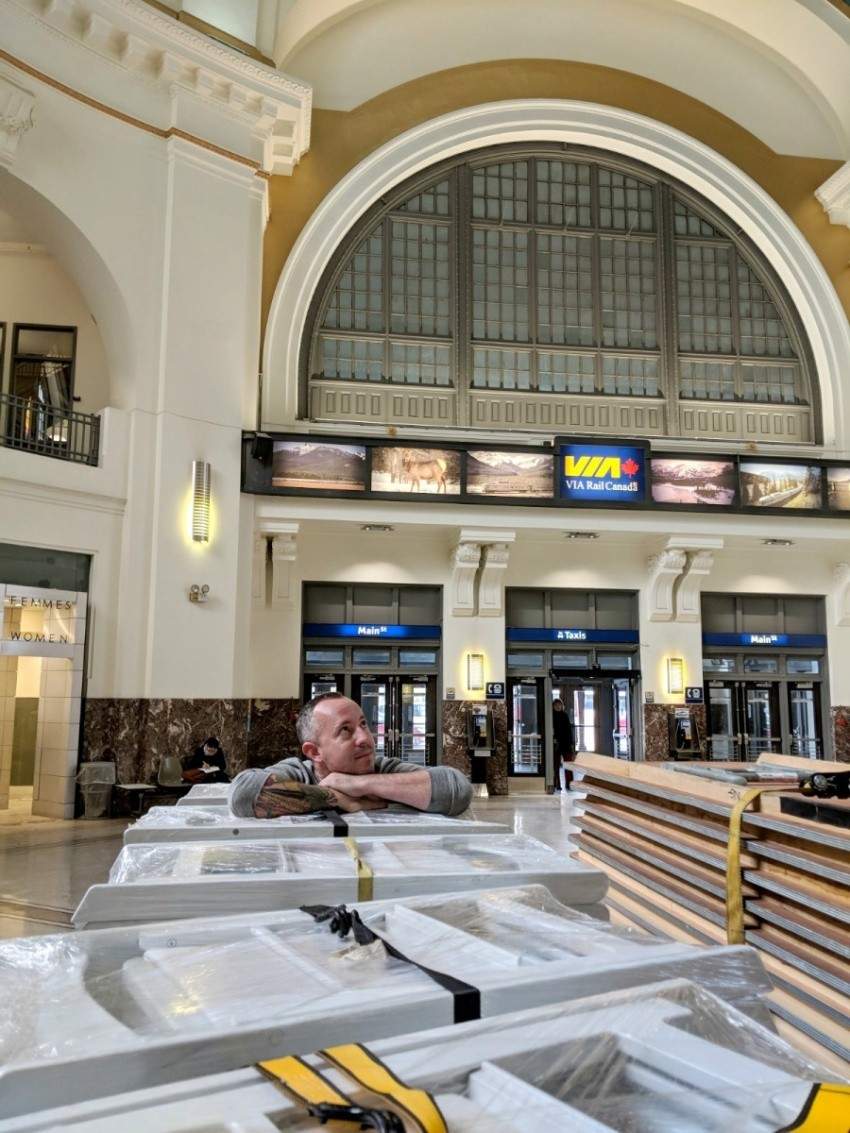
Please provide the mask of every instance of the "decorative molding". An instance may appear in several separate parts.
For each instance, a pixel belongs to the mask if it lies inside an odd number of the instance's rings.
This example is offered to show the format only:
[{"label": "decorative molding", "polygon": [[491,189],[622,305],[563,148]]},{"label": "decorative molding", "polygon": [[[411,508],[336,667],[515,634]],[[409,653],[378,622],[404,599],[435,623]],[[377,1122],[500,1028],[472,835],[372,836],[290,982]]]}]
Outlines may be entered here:
[{"label": "decorative molding", "polygon": [[280,530],[285,526],[281,523],[271,538],[272,581],[271,608],[279,610],[291,610],[295,607],[294,566],[297,556],[297,536],[299,529],[299,524],[288,524],[288,530]]},{"label": "decorative molding", "polygon": [[451,613],[455,616],[473,616],[475,609],[475,580],[481,559],[481,545],[475,542],[461,540],[454,549],[452,558],[451,601]]},{"label": "decorative molding", "polygon": [[15,158],[20,139],[34,124],[35,96],[4,75],[0,74],[0,164],[9,166]]},{"label": "decorative molding", "polygon": [[269,430],[290,428],[297,418],[299,359],[309,306],[333,253],[358,219],[392,188],[418,172],[457,155],[493,145],[539,141],[590,146],[603,151],[633,157],[682,182],[712,201],[764,254],[787,289],[799,313],[812,347],[815,371],[820,375],[821,416],[825,429],[824,444],[846,451],[850,437],[846,375],[850,370],[850,326],[830,278],[808,242],[781,206],[736,165],[698,140],[657,120],[617,108],[575,100],[509,100],[468,107],[423,123],[376,149],[340,180],[315,211],[286,260],[270,310],[263,356],[264,387],[262,421]]},{"label": "decorative molding", "polygon": [[687,555],[682,549],[668,548],[648,560],[649,576],[646,592],[648,607],[648,621],[663,622],[672,621],[675,615],[674,588],[687,563]]},{"label": "decorative molding", "polygon": [[266,572],[268,556],[268,536],[263,533],[255,533],[254,537],[252,561],[252,606],[256,609],[264,609],[266,604]]},{"label": "decorative molding", "polygon": [[827,214],[832,224],[850,226],[850,161],[847,161],[819,187],[815,191],[815,195]]},{"label": "decorative molding", "polygon": [[836,626],[850,626],[850,563],[843,562],[837,564],[834,569],[835,586],[833,592],[833,601],[835,622]]},{"label": "decorative molding", "polygon": [[699,622],[701,618],[701,606],[700,599],[703,580],[710,575],[714,562],[714,551],[706,549],[693,552],[688,555],[687,569],[676,590],[676,620],[680,622]]},{"label": "decorative molding", "polygon": [[[57,36],[92,53],[111,66],[133,74],[148,91],[159,87],[168,96],[169,120],[155,128],[180,127],[182,102],[188,94],[191,101],[185,107],[188,121],[196,122],[198,104],[247,130],[246,148],[258,156],[261,170],[288,175],[309,147],[312,91],[308,85],[254,61],[163,14],[141,0],[83,0],[0,0],[0,8],[11,7],[23,12]],[[126,112],[104,106],[94,99],[93,105],[126,119]],[[53,76],[56,68],[52,59],[49,70],[56,86],[65,86]],[[132,99],[133,92],[128,87],[121,94]],[[86,72],[81,68],[72,68],[73,74]]]},{"label": "decorative molding", "polygon": [[[503,579],[509,562],[510,542],[504,541],[485,546],[479,583],[478,604],[478,616],[501,617],[504,611],[503,596],[504,592]],[[511,532],[511,543],[515,537],[515,533]]]}]

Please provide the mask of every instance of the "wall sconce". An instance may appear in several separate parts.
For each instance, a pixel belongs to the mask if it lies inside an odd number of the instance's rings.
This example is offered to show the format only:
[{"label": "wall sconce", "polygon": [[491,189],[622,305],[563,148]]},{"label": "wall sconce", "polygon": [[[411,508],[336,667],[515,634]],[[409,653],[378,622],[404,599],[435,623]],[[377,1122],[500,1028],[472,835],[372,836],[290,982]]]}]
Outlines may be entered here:
[{"label": "wall sconce", "polygon": [[199,585],[194,584],[189,587],[188,595],[190,602],[197,603],[205,603],[208,599],[210,588],[208,584]]},{"label": "wall sconce", "polygon": [[467,688],[471,691],[483,691],[484,687],[484,655],[480,653],[467,653]]},{"label": "wall sconce", "polygon": [[684,691],[684,662],[682,658],[672,657],[667,659],[667,679],[668,693],[672,695],[681,695]]},{"label": "wall sconce", "polygon": [[192,517],[191,528],[193,541],[204,542],[209,542],[210,512],[210,464],[203,461],[192,461]]}]

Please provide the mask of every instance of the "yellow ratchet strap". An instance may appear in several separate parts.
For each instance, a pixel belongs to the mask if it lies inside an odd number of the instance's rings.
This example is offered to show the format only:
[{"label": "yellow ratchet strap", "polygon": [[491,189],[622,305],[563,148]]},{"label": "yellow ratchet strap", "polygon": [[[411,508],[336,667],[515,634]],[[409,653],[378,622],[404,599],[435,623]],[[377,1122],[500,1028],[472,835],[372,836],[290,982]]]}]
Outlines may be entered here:
[{"label": "yellow ratchet strap", "polygon": [[373,874],[371,868],[360,856],[356,840],[352,837],[348,837],[343,840],[356,864],[358,885],[357,900],[361,902],[367,902],[373,900]]},{"label": "yellow ratchet strap", "polygon": [[449,1133],[446,1121],[433,1097],[425,1091],[409,1087],[399,1080],[387,1066],[360,1044],[347,1044],[322,1050],[321,1055],[356,1081],[367,1090],[391,1101],[407,1115],[423,1133]]},{"label": "yellow ratchet strap", "polygon": [[766,791],[789,791],[789,784],[764,784],[749,788],[743,792],[732,808],[729,819],[726,867],[726,927],[728,944],[743,944],[745,939],[744,918],[744,907],[742,889],[742,874],[740,861],[743,815],[751,803],[760,795]]},{"label": "yellow ratchet strap", "polygon": [[792,1124],[786,1126],[778,1133],[790,1133],[795,1130],[804,1133],[847,1133],[850,1128],[850,1086],[831,1083],[815,1084],[812,1089],[801,1112]]},{"label": "yellow ratchet strap", "polygon": [[294,1055],[257,1063],[257,1068],[265,1075],[282,1087],[297,1100],[304,1105],[315,1105],[324,1103],[345,1106],[352,1106],[351,1099],[342,1094],[324,1077],[300,1058]]}]

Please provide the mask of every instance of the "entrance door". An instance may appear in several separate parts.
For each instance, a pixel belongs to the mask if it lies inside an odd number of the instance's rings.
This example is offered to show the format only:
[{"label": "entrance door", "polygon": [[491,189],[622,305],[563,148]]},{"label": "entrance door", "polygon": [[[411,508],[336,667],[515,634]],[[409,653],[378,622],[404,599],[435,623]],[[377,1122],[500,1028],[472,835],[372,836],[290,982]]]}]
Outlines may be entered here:
[{"label": "entrance door", "polygon": [[707,685],[708,703],[708,717],[712,759],[753,762],[763,753],[782,751],[782,735],[779,707],[779,682],[762,682],[756,683],[736,681],[723,682],[709,681]]},{"label": "entrance door", "polygon": [[634,759],[634,736],[632,706],[632,692],[633,680],[627,677],[588,679],[573,678],[568,680],[555,676],[553,680],[553,697],[561,696],[572,721],[576,753],[591,752],[626,759]]},{"label": "entrance door", "polygon": [[434,765],[436,758],[436,677],[432,675],[413,676],[403,675],[371,676],[356,675],[352,677],[352,696],[361,706],[376,743],[376,754],[397,758],[424,766]]},{"label": "entrance door", "polygon": [[544,776],[544,765],[543,730],[541,716],[543,700],[543,682],[541,678],[525,678],[509,682],[509,701],[510,709],[509,732],[509,776]]},{"label": "entrance door", "polygon": [[822,748],[820,718],[820,690],[811,682],[788,682],[788,697],[790,740],[790,754],[810,758],[822,758]]}]

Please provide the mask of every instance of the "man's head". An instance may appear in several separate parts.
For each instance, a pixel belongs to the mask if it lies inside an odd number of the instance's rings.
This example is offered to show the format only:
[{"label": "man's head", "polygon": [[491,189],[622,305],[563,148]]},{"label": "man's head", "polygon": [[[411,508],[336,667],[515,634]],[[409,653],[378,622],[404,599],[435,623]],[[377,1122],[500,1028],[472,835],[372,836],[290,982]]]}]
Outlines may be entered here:
[{"label": "man's head", "polygon": [[203,748],[204,754],[208,756],[212,756],[217,754],[220,748],[220,743],[216,737],[210,737],[204,741]]},{"label": "man's head", "polygon": [[296,730],[303,755],[314,762],[317,778],[321,779],[333,772],[348,774],[368,774],[374,771],[375,743],[360,706],[340,693],[331,692],[317,695],[301,709],[296,721]]}]

